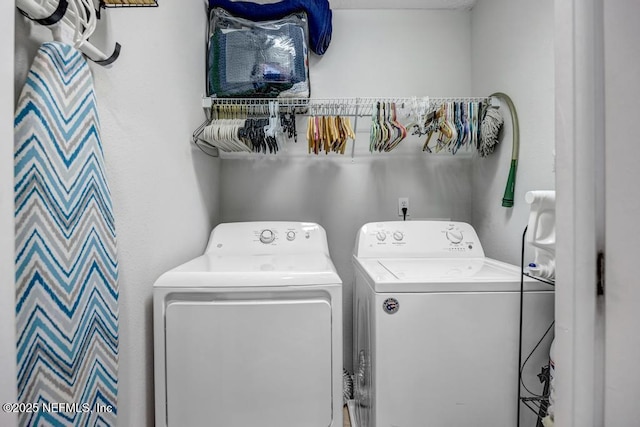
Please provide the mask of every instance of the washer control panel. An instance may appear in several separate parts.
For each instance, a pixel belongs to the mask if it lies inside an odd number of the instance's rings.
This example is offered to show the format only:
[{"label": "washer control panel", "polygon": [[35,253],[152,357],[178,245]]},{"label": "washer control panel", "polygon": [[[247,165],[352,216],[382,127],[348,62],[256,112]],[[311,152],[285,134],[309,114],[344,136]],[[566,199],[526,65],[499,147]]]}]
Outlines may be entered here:
[{"label": "washer control panel", "polygon": [[354,254],[359,257],[416,257],[467,258],[484,257],[484,253],[477,235],[472,226],[464,222],[446,221],[392,221],[388,222],[370,223],[362,227],[358,234]]},{"label": "washer control panel", "polygon": [[308,230],[303,230],[292,227],[279,228],[277,227],[272,227],[254,231],[257,233],[259,242],[263,244],[272,244],[276,242],[276,240],[283,240],[289,242],[294,242],[299,235],[302,235],[304,239],[311,239],[312,233]]},{"label": "washer control panel", "polygon": [[241,254],[245,255],[262,254],[290,254],[312,252],[323,252],[328,254],[328,248],[326,234],[323,228],[316,223],[274,222],[250,222],[221,224],[213,230],[207,248],[207,252],[213,252],[217,254]]}]

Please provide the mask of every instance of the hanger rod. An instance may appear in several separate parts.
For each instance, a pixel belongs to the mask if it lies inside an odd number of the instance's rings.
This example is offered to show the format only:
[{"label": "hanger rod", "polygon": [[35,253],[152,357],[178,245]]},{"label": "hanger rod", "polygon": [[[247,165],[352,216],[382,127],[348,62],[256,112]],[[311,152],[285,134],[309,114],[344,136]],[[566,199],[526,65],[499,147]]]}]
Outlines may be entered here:
[{"label": "hanger rod", "polygon": [[367,97],[341,98],[226,98],[203,97],[203,108],[212,109],[218,106],[264,106],[277,102],[279,109],[286,109],[295,110],[298,115],[336,115],[361,117],[371,115],[378,102],[388,102],[410,106],[420,102],[425,102],[431,107],[435,108],[446,102],[487,102],[489,98],[485,97]]}]

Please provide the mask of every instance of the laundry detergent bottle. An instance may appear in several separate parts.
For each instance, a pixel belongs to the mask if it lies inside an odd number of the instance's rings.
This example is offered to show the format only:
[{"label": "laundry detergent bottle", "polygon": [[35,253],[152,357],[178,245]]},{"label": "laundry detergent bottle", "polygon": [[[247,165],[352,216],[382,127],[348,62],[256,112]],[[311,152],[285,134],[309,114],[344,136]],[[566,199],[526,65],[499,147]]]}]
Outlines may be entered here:
[{"label": "laundry detergent bottle", "polygon": [[525,200],[530,206],[530,211],[526,239],[527,243],[534,249],[533,259],[529,264],[528,271],[531,275],[551,280],[555,280],[555,249],[556,241],[555,212],[555,191],[530,191],[525,194]]}]

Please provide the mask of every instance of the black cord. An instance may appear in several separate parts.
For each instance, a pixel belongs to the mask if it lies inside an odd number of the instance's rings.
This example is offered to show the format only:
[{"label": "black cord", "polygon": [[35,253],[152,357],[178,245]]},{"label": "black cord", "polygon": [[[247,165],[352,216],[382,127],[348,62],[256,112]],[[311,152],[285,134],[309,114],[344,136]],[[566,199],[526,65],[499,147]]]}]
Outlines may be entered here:
[{"label": "black cord", "polygon": [[406,221],[407,213],[408,209],[405,207],[402,208],[403,216],[403,220]]},{"label": "black cord", "polygon": [[520,382],[526,391],[534,397],[543,398],[547,396],[537,394],[528,389],[522,378],[522,374],[524,370],[527,363],[532,356],[552,329],[556,321],[552,321],[550,325],[545,332],[533,349],[529,354],[520,368]]}]

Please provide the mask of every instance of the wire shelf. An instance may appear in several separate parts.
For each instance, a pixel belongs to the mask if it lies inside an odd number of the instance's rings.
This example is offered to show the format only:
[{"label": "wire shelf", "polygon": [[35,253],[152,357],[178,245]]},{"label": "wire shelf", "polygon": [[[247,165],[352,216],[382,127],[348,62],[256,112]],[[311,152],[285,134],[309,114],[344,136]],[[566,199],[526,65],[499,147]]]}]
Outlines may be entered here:
[{"label": "wire shelf", "polygon": [[100,0],[100,6],[103,8],[111,8],[134,7],[158,7],[158,3],[157,0]]},{"label": "wire shelf", "polygon": [[[297,97],[285,98],[220,98],[213,96],[204,96],[202,100],[202,105],[205,110],[206,120],[193,132],[192,141],[196,146],[207,154],[218,157],[222,151],[208,143],[201,138],[202,132],[211,121],[222,118],[235,117],[234,114],[257,116],[264,115],[268,117],[275,111],[282,113],[293,113],[297,116],[335,116],[354,117],[353,131],[358,133],[358,117],[370,117],[375,114],[380,114],[382,104],[394,104],[396,108],[403,111],[403,117],[409,119],[409,126],[417,127],[417,123],[423,122],[427,114],[432,114],[444,104],[457,102],[464,103],[468,102],[488,104],[491,97],[355,97],[333,98],[303,98]],[[355,155],[355,142],[351,142],[351,156],[352,162]],[[412,135],[425,135],[413,132]],[[459,157],[465,157],[463,152]]]},{"label": "wire shelf", "polygon": [[[528,277],[551,286],[555,286],[555,281],[531,275],[525,271],[525,244],[528,227],[525,227],[522,234],[521,246],[520,273],[520,281],[519,326],[518,375],[518,388],[517,427],[521,427],[520,417],[521,407],[520,402],[532,411],[537,416],[536,427],[542,427],[542,419],[548,415],[551,376],[550,365],[543,366],[541,372],[538,377],[543,386],[543,391],[540,395],[536,395],[526,388],[523,382],[523,373],[524,367],[554,326],[555,320],[550,325],[523,362],[523,337],[522,333],[523,329],[524,282],[524,277]],[[530,396],[523,396],[521,386],[523,386],[529,392]]]},{"label": "wire shelf", "polygon": [[210,109],[219,106],[244,106],[256,108],[277,104],[279,110],[292,111],[304,115],[334,115],[363,117],[372,115],[378,103],[394,103],[402,108],[410,106],[420,102],[425,102],[430,109],[434,109],[447,102],[488,102],[488,97],[449,97],[445,98],[435,97],[365,97],[343,98],[227,98],[203,97],[203,108]]}]

